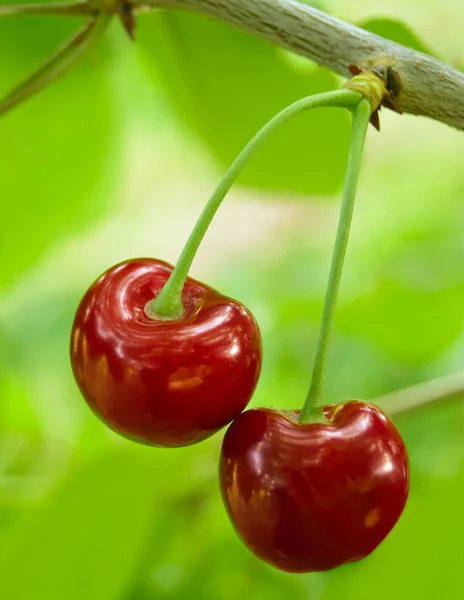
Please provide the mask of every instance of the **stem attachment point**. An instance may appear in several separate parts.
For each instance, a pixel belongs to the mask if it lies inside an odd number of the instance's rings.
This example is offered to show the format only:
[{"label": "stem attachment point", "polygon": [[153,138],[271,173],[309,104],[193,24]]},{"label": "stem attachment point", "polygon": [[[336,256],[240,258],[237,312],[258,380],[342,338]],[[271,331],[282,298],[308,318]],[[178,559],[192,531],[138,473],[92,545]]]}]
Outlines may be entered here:
[{"label": "stem attachment point", "polygon": [[161,308],[162,312],[157,308],[157,302],[158,298],[154,298],[156,299],[150,301],[145,305],[144,312],[149,319],[156,320],[167,321],[180,319],[184,312],[183,305],[171,304]]}]

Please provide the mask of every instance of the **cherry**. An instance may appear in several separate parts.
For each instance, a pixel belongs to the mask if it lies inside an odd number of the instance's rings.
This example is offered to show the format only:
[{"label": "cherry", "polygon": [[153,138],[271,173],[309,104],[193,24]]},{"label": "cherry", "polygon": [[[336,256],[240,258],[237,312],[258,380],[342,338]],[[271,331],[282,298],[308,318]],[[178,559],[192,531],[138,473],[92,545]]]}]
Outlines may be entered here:
[{"label": "cherry", "polygon": [[383,412],[376,406],[358,401],[350,401],[343,405],[323,407],[327,422],[298,423],[299,411],[288,412],[265,408],[255,409],[242,413],[229,428],[223,442],[220,466],[220,483],[226,509],[240,538],[259,557],[281,570],[292,572],[324,571],[366,557],[382,542],[398,520],[405,506],[409,488],[409,470],[406,449],[398,430]]},{"label": "cherry", "polygon": [[109,269],[87,291],[78,308],[71,334],[71,360],[74,376],[85,399],[96,415],[114,431],[135,441],[154,446],[185,446],[202,440],[213,434],[240,414],[250,400],[258,380],[262,360],[259,328],[251,313],[239,303],[188,277],[181,293],[183,314],[175,319],[157,318],[150,311],[149,304],[160,292],[173,270],[170,265],[155,259],[138,259],[124,262]]}]

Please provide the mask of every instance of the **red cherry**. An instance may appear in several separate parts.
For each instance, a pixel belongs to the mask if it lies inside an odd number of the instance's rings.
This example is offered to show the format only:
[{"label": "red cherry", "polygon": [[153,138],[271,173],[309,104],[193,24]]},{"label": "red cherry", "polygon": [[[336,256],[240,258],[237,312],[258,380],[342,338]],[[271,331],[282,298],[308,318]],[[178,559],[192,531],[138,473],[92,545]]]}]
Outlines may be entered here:
[{"label": "red cherry", "polygon": [[149,318],[143,309],[158,295],[172,271],[172,267],[162,261],[151,259],[138,259],[124,262],[109,269],[87,291],[78,308],[72,329],[71,344],[71,360],[74,376],[85,399],[96,415],[113,430],[126,437],[144,444],[169,447],[189,445],[207,438],[238,416],[250,400],[258,380],[261,366],[261,340],[258,326],[251,313],[241,304],[190,278],[186,281],[182,295],[184,314],[175,320]]},{"label": "red cherry", "polygon": [[242,414],[232,423],[225,436],[221,455],[220,472],[221,489],[226,508],[238,534],[246,545],[259,557],[281,570],[292,572],[324,571],[366,557],[382,542],[398,520],[405,506],[409,488],[408,459],[404,443],[397,429],[382,411],[373,405],[357,401],[351,401],[343,405],[325,407],[325,415],[329,423],[298,424],[298,412],[286,412],[265,408],[250,410]]}]

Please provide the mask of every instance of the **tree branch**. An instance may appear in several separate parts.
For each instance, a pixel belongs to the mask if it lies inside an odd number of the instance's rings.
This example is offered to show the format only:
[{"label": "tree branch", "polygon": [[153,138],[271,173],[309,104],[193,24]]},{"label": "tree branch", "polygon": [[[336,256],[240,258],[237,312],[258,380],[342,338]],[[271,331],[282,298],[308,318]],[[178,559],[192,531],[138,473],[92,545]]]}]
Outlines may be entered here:
[{"label": "tree branch", "polygon": [[301,55],[305,56],[343,76],[349,77],[348,65],[367,66],[381,57],[388,57],[395,69],[402,76],[404,89],[397,101],[404,112],[428,117],[464,131],[464,74],[427,55],[402,46],[335,18],[307,5],[291,0],[132,0],[132,5],[142,7],[179,9],[198,13],[234,25]]},{"label": "tree branch", "polygon": [[401,415],[438,403],[450,401],[462,401],[464,398],[464,370],[434,380],[419,384],[379,397],[372,401],[374,404],[378,405],[390,415],[394,416]]},{"label": "tree branch", "polygon": [[45,4],[20,4],[0,6],[0,17],[25,16],[97,16],[98,10],[87,0],[78,0],[74,2],[53,2]]}]

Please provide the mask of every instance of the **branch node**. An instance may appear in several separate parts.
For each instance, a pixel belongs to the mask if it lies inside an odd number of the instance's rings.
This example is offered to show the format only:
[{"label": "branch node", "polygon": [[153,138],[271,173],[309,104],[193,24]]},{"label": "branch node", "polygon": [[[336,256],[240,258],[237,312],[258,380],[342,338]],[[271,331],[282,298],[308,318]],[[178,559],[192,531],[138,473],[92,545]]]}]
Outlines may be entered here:
[{"label": "branch node", "polygon": [[392,60],[387,57],[375,61],[371,61],[370,66],[365,68],[357,65],[350,65],[349,70],[354,76],[345,83],[344,87],[354,90],[362,94],[370,103],[372,108],[371,123],[377,130],[380,130],[379,112],[382,106],[390,109],[402,115],[402,111],[398,103],[397,99],[403,88],[402,77],[397,71],[393,69]]}]

